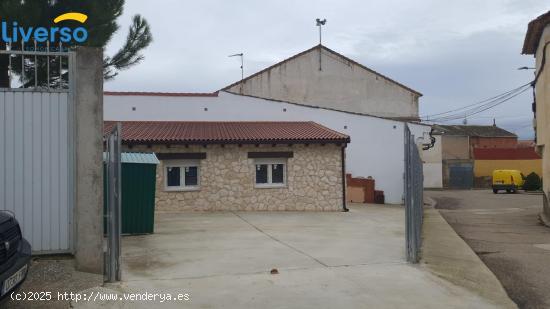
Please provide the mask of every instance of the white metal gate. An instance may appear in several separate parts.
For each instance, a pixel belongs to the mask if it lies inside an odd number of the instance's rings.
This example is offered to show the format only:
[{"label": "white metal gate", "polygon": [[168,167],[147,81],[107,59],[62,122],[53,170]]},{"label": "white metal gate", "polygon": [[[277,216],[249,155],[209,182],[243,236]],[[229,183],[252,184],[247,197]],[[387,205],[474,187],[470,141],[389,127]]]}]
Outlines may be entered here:
[{"label": "white metal gate", "polygon": [[[34,84],[31,88],[0,88],[0,208],[13,212],[20,223],[23,235],[30,243],[34,254],[72,252],[72,223],[74,201],[73,108],[69,74],[72,61],[72,52],[28,52],[11,50],[1,51],[0,55],[10,57],[10,69],[14,60],[28,58],[35,59],[35,65],[42,58],[48,62],[47,71],[48,77],[47,86]],[[59,60],[58,72],[67,76],[67,84],[50,89],[50,80],[56,80],[51,76],[50,63],[53,56],[67,61]],[[35,82],[38,82],[37,77],[39,69],[35,69]],[[63,84],[63,78],[59,77],[59,85]],[[23,62],[27,67],[29,62]]]}]

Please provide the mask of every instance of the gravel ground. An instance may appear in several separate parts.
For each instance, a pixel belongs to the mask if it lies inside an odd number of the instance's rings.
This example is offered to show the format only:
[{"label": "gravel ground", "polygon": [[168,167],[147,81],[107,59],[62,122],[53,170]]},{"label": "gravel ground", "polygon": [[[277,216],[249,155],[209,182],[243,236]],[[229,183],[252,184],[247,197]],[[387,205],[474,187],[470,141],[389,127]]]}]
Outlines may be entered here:
[{"label": "gravel ground", "polygon": [[93,287],[99,286],[103,284],[103,276],[75,271],[74,260],[71,256],[46,256],[44,257],[34,257],[26,280],[17,292],[21,294],[31,292],[51,292],[51,300],[46,300],[40,301],[36,300],[16,301],[9,299],[7,302],[0,304],[1,308],[15,309],[50,308],[70,308],[70,301],[58,300],[58,293],[72,292],[76,292]]},{"label": "gravel ground", "polygon": [[437,207],[442,215],[453,228],[466,242],[499,279],[510,297],[521,308],[550,308],[550,228],[543,226],[540,222],[538,216],[542,209],[542,195],[522,193],[516,194],[494,194],[488,190],[474,190],[470,191],[427,191],[426,195],[438,201]]}]

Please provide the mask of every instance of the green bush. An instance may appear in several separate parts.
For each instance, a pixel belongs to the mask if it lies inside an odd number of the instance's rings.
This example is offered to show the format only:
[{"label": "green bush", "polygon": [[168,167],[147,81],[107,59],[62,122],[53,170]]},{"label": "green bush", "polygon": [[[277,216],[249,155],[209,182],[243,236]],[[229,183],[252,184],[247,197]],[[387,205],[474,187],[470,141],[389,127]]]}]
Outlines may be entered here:
[{"label": "green bush", "polygon": [[541,179],[536,173],[532,172],[526,177],[523,189],[527,191],[536,191],[541,189]]}]

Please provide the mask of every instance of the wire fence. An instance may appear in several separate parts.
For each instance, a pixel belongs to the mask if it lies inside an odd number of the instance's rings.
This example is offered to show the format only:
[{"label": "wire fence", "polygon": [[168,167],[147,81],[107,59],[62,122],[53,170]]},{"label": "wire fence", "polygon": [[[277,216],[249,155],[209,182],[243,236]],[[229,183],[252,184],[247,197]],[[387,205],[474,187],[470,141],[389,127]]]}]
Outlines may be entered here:
[{"label": "wire fence", "polygon": [[420,253],[422,242],[421,235],[422,231],[423,219],[423,166],[419,151],[409,127],[405,124],[404,135],[405,146],[404,151],[405,162],[404,189],[404,200],[406,215],[406,257],[408,262],[413,263],[418,263],[420,259]]}]

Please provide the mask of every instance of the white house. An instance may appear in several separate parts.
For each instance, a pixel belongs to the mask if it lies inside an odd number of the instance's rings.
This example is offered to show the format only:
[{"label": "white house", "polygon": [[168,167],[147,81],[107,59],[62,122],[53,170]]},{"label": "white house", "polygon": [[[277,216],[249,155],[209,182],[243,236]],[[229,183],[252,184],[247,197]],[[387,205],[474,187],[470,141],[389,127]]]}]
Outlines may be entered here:
[{"label": "white house", "polygon": [[256,73],[223,89],[228,92],[313,106],[322,107],[383,117],[404,120],[418,120],[419,116],[418,111],[419,98],[422,94],[392,79],[322,45],[317,45]]},{"label": "white house", "polygon": [[[216,93],[199,94],[179,93],[106,92],[104,98],[104,120],[109,121],[226,121],[314,121],[334,130],[350,136],[352,140],[347,149],[346,171],[356,177],[365,177],[372,176],[376,182],[376,189],[384,191],[387,203],[401,203],[403,198],[404,148],[404,126],[406,122],[352,112],[259,98],[221,91]],[[441,173],[429,173],[437,162],[425,161],[425,184],[434,187],[441,186]],[[409,123],[409,127],[417,138],[427,138],[432,127],[414,123]]]}]

